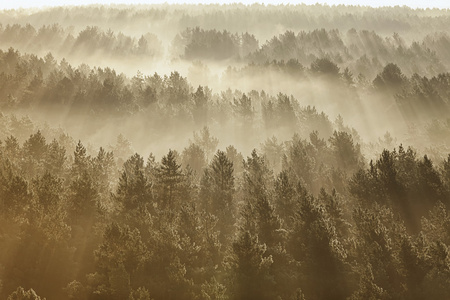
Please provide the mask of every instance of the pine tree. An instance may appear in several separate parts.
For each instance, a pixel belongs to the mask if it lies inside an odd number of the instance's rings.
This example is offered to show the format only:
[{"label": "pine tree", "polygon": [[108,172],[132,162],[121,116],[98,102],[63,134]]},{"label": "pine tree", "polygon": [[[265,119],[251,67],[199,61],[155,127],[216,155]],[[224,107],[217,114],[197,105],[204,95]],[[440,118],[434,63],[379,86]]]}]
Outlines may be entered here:
[{"label": "pine tree", "polygon": [[65,166],[66,160],[66,149],[58,143],[55,138],[48,146],[45,162],[45,169],[51,173],[59,176],[63,176],[67,167]]},{"label": "pine tree", "polygon": [[212,136],[208,127],[204,126],[199,133],[194,132],[194,143],[198,145],[202,148],[205,153],[208,162],[211,158],[216,149],[219,142],[219,141],[216,137]]},{"label": "pine tree", "polygon": [[207,86],[205,89],[201,86],[199,86],[196,91],[197,92],[193,93],[192,97],[194,104],[193,114],[194,120],[197,125],[203,125],[206,123],[207,119],[207,112],[208,106],[207,104],[208,100],[208,96],[206,92],[208,92]]},{"label": "pine tree", "polygon": [[184,175],[181,170],[181,165],[178,164],[176,159],[175,152],[171,150],[169,150],[168,154],[162,158],[161,163],[157,170],[157,182],[155,183],[155,187],[157,195],[158,203],[162,209],[172,210],[180,205],[180,201],[182,197],[185,197],[189,195],[183,195],[182,193],[184,189]]},{"label": "pine tree", "polygon": [[71,170],[71,174],[72,178],[76,178],[80,176],[86,171],[90,172],[90,158],[87,154],[86,149],[81,142],[82,141],[78,141],[74,154],[74,159]]},{"label": "pine tree", "polygon": [[115,200],[119,202],[122,207],[125,218],[129,219],[134,222],[139,222],[140,220],[139,215],[145,215],[148,210],[153,212],[151,184],[145,175],[144,160],[140,155],[136,153],[127,160],[124,164],[123,170],[119,179],[119,182],[115,196]]},{"label": "pine tree", "polygon": [[[116,299],[124,299],[128,298],[130,291],[130,282],[141,275],[139,270],[149,260],[149,253],[147,247],[143,242],[140,235],[139,230],[130,228],[126,225],[122,226],[116,223],[112,223],[106,227],[104,232],[103,241],[94,253],[96,261],[97,274],[101,279],[98,285],[97,289],[103,290],[104,296],[112,295]],[[103,283],[105,286],[101,286]]]},{"label": "pine tree", "polygon": [[288,172],[284,170],[279,173],[277,177],[275,182],[274,197],[274,204],[281,218],[289,228],[292,224],[292,218],[294,214],[296,203],[295,199],[296,193],[295,189],[288,176]]},{"label": "pine tree", "polygon": [[255,149],[254,149],[251,154],[244,162],[244,187],[243,187],[245,195],[248,199],[253,199],[257,198],[261,195],[265,195],[268,189],[271,185],[273,179],[271,170],[267,166],[263,157],[259,156]]},{"label": "pine tree", "polygon": [[92,160],[93,168],[92,176],[97,185],[98,192],[100,197],[100,201],[101,205],[106,206],[110,196],[112,186],[115,184],[116,177],[115,175],[116,171],[116,167],[114,157],[112,152],[106,152],[101,146],[96,157]]},{"label": "pine tree", "polygon": [[300,263],[301,281],[301,286],[306,298],[321,299],[344,299],[349,296],[351,291],[348,281],[351,273],[348,264],[344,261],[347,255],[346,251],[338,237],[335,228],[328,218],[324,207],[320,204],[311,196],[303,199],[296,214],[294,227],[290,235],[289,249],[295,260]]},{"label": "pine tree", "polygon": [[333,155],[338,167],[347,172],[352,173],[362,167],[364,159],[361,153],[359,144],[354,144],[353,138],[349,133],[341,131],[335,131],[332,136],[329,140],[331,145],[332,155]]},{"label": "pine tree", "polygon": [[207,169],[205,170],[200,183],[200,199],[206,211],[218,217],[218,221],[217,228],[220,232],[220,238],[221,242],[226,244],[226,241],[232,233],[233,227],[235,220],[234,213],[235,205],[233,200],[234,188],[234,173],[233,163],[231,162],[223,151],[218,150]]},{"label": "pine tree", "polygon": [[265,244],[270,250],[278,244],[284,242],[284,234],[285,232],[282,227],[282,221],[276,213],[274,207],[270,202],[268,196],[262,195],[257,198],[255,204],[255,208],[257,223],[257,228],[258,236],[261,242]]},{"label": "pine tree", "polygon": [[46,139],[42,134],[39,129],[36,133],[31,135],[28,140],[26,140],[23,146],[23,150],[25,154],[32,157],[38,161],[44,158],[44,156],[47,150],[47,146]]},{"label": "pine tree", "polygon": [[[94,182],[89,174],[85,171],[80,177],[74,180],[71,184],[69,188],[69,195],[68,199],[70,208],[69,209],[72,221],[75,223],[81,223],[81,220],[85,221],[89,221],[93,220],[93,217],[100,212],[99,197],[97,189]],[[93,225],[90,221],[87,225]]]},{"label": "pine tree", "polygon": [[248,230],[241,230],[232,246],[232,268],[234,285],[233,283],[232,299],[240,300],[249,299],[271,299],[271,295],[267,293],[273,285],[270,283],[269,270],[272,263],[273,263],[270,256],[265,255],[266,249],[265,245],[261,244],[258,239],[257,235],[252,235]]},{"label": "pine tree", "polygon": [[206,157],[205,153],[201,147],[196,144],[190,144],[189,147],[184,149],[182,153],[182,164],[185,168],[188,167],[192,169],[195,173],[197,175],[201,175],[203,169],[206,165]]},{"label": "pine tree", "polygon": [[21,287],[18,287],[12,294],[8,296],[7,300],[44,300],[47,298],[42,298],[36,294],[36,292],[32,289],[27,290],[29,291],[25,291],[25,289]]},{"label": "pine tree", "polygon": [[405,228],[394,219],[392,211],[387,208],[376,205],[370,209],[363,209],[359,208],[354,211],[353,218],[356,224],[358,247],[357,246],[358,255],[364,265],[370,264],[373,277],[373,283],[387,293],[392,297],[399,298],[403,292],[402,288],[401,279],[400,268],[396,252],[399,248],[400,236],[405,234]]}]

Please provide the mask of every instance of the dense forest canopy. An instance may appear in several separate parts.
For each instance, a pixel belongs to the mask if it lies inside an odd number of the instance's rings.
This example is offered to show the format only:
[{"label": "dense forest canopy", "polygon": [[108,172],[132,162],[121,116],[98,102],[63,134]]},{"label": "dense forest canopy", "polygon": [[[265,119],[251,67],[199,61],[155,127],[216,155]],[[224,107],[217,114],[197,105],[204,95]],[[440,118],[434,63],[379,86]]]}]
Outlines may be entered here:
[{"label": "dense forest canopy", "polygon": [[383,7],[308,5],[98,5],[0,11],[0,299],[146,299],[276,299],[280,300],[371,299],[450,299],[450,11],[441,9],[413,9],[406,7]]}]

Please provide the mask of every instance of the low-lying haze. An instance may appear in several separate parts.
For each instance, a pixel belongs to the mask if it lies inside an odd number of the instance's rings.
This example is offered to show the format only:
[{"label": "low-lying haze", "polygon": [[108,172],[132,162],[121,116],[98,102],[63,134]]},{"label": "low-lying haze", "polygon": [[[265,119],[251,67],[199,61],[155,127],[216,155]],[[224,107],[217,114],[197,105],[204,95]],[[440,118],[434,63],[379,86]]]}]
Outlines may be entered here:
[{"label": "low-lying haze", "polygon": [[446,9],[450,8],[450,4],[445,0],[424,1],[416,0],[400,0],[395,1],[383,0],[366,0],[362,1],[354,0],[340,0],[318,1],[313,0],[293,1],[274,0],[268,1],[253,1],[245,0],[237,1],[225,0],[213,2],[211,1],[178,0],[154,1],[148,1],[142,0],[136,1],[114,0],[96,0],[98,1],[84,0],[79,1],[69,0],[62,1],[60,0],[32,1],[26,0],[19,0],[17,1],[8,1],[0,4],[0,9],[11,9],[37,7],[62,6],[67,5],[73,6],[78,5],[83,5],[100,4],[104,5],[115,4],[124,4],[128,5],[139,4],[207,4],[214,3],[227,4],[240,3],[248,5],[251,5],[255,3],[262,3],[266,5],[280,5],[278,4],[292,5],[304,3],[310,5],[318,4],[335,5],[345,5],[368,6],[376,7],[389,6],[408,6],[412,8],[435,8]]},{"label": "low-lying haze", "polygon": [[38,9],[0,10],[0,299],[153,300],[241,300],[245,299],[282,300],[450,299],[450,9],[416,9],[408,7],[449,7],[444,1],[390,1],[342,2],[356,6],[314,4],[278,5],[209,4],[205,5],[167,4],[87,5],[86,1],[2,2],[3,8],[48,5]]}]

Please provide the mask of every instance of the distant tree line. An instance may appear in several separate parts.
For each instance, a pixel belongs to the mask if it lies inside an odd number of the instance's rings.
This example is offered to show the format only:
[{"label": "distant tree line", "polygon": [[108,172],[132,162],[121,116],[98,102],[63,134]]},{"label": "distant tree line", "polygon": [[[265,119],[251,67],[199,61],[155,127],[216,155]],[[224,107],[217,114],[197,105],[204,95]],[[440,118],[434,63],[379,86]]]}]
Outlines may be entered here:
[{"label": "distant tree line", "polygon": [[[259,92],[253,91],[246,94],[239,91],[224,90],[221,94],[214,93],[206,86],[192,87],[185,77],[176,72],[162,76],[156,73],[151,76],[145,76],[140,72],[131,79],[109,68],[91,68],[84,64],[74,69],[64,58],[58,63],[50,52],[43,59],[34,55],[22,54],[11,47],[8,51],[0,51],[0,79],[0,107],[5,110],[44,108],[51,110],[60,107],[68,107],[73,114],[119,115],[134,114],[145,111],[149,113],[169,109],[171,114],[176,110],[202,127],[208,118],[216,117],[221,106],[227,106],[226,110],[237,117],[252,118],[255,112],[260,112],[262,116],[277,113],[275,103],[284,101],[283,107],[278,111],[291,115],[287,119],[280,115],[281,119],[295,121],[306,109],[300,107],[296,99],[282,95],[275,97],[268,95],[263,91]],[[395,63],[388,63],[371,83],[363,77],[355,77],[348,68],[342,70],[331,60],[327,58],[315,59],[307,69],[297,60],[267,62],[263,64],[250,64],[242,68],[229,68],[224,74],[226,79],[230,81],[258,75],[258,73],[267,72],[289,76],[297,80],[306,81],[319,77],[325,79],[332,84],[331,88],[346,90],[356,98],[355,90],[369,87],[373,93],[393,96],[397,106],[408,120],[428,120],[445,118],[449,108],[450,87],[447,73],[442,73],[436,76],[428,77],[417,74],[407,77]],[[272,117],[264,120],[269,123],[275,121]]]},{"label": "distant tree line", "polygon": [[407,75],[416,73],[434,76],[447,70],[450,65],[448,59],[448,46],[450,39],[447,33],[433,33],[426,36],[421,40],[416,40],[411,43],[406,42],[398,32],[386,38],[374,31],[363,30],[358,31],[353,28],[345,32],[341,32],[335,29],[331,30],[326,30],[322,28],[307,32],[302,30],[296,34],[292,31],[288,31],[269,40],[247,58],[250,61],[262,63],[267,61],[296,59],[305,64],[311,64],[315,59],[326,57],[341,66],[347,66],[354,74],[362,74],[369,78],[373,76],[388,63],[396,63]]},{"label": "distant tree line", "polygon": [[161,42],[156,35],[149,33],[142,34],[139,38],[126,35],[120,32],[116,33],[109,29],[105,31],[96,26],[88,26],[76,33],[72,28],[63,28],[60,24],[46,25],[36,28],[29,24],[24,25],[16,24],[7,24],[3,27],[0,23],[0,44],[3,48],[5,45],[12,46],[24,52],[33,53],[45,53],[52,52],[64,57],[70,58],[82,56],[85,54],[106,56],[112,58],[117,58],[127,56],[130,58],[134,57],[138,57],[142,59],[152,59],[159,57],[163,54],[163,50]]},{"label": "distant tree line", "polygon": [[447,10],[431,9],[412,9],[408,7],[386,7],[374,8],[366,6],[351,6],[305,5],[307,4],[267,6],[256,3],[248,6],[241,4],[176,5],[166,6],[162,5],[102,6],[54,7],[38,11],[16,10],[12,13],[5,11],[0,12],[0,24],[28,23],[37,28],[48,24],[48,19],[65,27],[74,27],[78,30],[84,29],[89,24],[106,30],[110,27],[113,31],[136,32],[153,28],[158,32],[168,33],[172,38],[178,33],[188,28],[194,28],[198,26],[206,30],[215,29],[220,31],[225,30],[229,32],[248,32],[253,34],[263,41],[279,34],[280,28],[296,32],[304,30],[311,31],[320,28],[327,30],[337,29],[341,32],[346,32],[352,28],[358,31],[362,30],[375,31],[384,36],[391,36],[393,32],[407,36],[409,41],[417,36],[424,36],[431,32],[447,32],[450,24],[450,17]]},{"label": "distant tree line", "polygon": [[[198,27],[189,27],[177,33],[168,49],[171,55],[191,61],[200,60],[231,60],[230,65],[241,61],[258,64],[274,61],[283,61],[296,60],[305,65],[311,64],[314,60],[326,57],[340,66],[346,66],[355,74],[361,74],[369,78],[374,76],[388,63],[396,63],[408,76],[417,73],[429,76],[435,76],[446,71],[450,65],[449,57],[450,33],[434,31],[430,32],[423,37],[414,38],[411,42],[406,42],[405,37],[395,32],[387,37],[373,31],[350,29],[342,32],[337,29],[326,30],[325,28],[296,32],[290,30],[268,39],[265,43],[261,43],[252,32],[234,33],[226,30],[206,29]],[[97,26],[88,26],[75,32],[73,28],[63,28],[60,24],[46,25],[36,28],[31,25],[7,24],[3,26],[0,23],[0,47],[7,48],[11,46],[25,52],[44,54],[50,52],[66,58],[75,58],[83,53],[96,54],[116,59],[121,57],[147,59],[162,58],[165,50],[161,41],[156,35],[148,32],[142,33],[139,39],[121,32],[115,33],[110,29],[104,30]]]},{"label": "distant tree line", "polygon": [[174,48],[178,48],[177,52],[181,52],[181,57],[190,60],[201,59],[220,60],[233,58],[236,59],[242,58],[259,49],[258,42],[254,35],[248,33],[240,34],[232,34],[225,30],[222,32],[215,30],[204,30],[196,27],[194,28],[188,28],[175,37],[174,44]]},{"label": "distant tree line", "polygon": [[[88,136],[106,124],[113,125],[119,120],[138,123],[142,126],[155,129],[155,134],[162,137],[169,132],[176,132],[182,125],[188,133],[210,124],[219,124],[233,131],[238,142],[259,143],[259,141],[249,139],[249,134],[263,128],[266,136],[278,135],[285,140],[297,132],[306,139],[311,131],[316,130],[325,138],[330,138],[334,130],[341,130],[338,124],[313,106],[302,106],[295,97],[280,93],[276,96],[254,90],[246,93],[229,89],[216,93],[206,86],[193,87],[186,78],[176,71],[164,76],[158,74],[146,75],[139,72],[130,78],[109,68],[94,68],[84,65],[74,68],[66,60],[56,61],[50,52],[43,59],[35,55],[22,54],[11,47],[8,51],[0,51],[0,108],[6,113],[22,112],[32,117],[42,111],[49,118],[58,118],[60,123],[70,127],[75,126]],[[407,124],[420,127],[416,133],[409,133],[411,138],[417,138],[419,133],[430,141],[450,145],[446,134],[450,129],[448,122],[450,83],[448,72],[431,77],[415,74],[408,78],[395,63],[388,63],[371,82],[363,76],[355,76],[347,67],[343,70],[329,58],[321,58],[312,62],[307,68],[296,60],[267,62],[263,64],[249,64],[241,68],[229,68],[224,72],[223,81],[238,85],[246,78],[254,78],[258,85],[270,86],[274,78],[286,78],[285,88],[290,84],[316,82],[340,97],[345,97],[347,101],[339,101],[335,104],[343,110],[353,110],[357,113],[364,113],[364,106],[369,103],[386,106],[386,112],[400,112]],[[8,137],[7,126],[0,132],[2,138]],[[130,125],[119,130],[126,134]],[[62,118],[61,110],[70,118]],[[32,132],[26,131],[25,137]]]}]

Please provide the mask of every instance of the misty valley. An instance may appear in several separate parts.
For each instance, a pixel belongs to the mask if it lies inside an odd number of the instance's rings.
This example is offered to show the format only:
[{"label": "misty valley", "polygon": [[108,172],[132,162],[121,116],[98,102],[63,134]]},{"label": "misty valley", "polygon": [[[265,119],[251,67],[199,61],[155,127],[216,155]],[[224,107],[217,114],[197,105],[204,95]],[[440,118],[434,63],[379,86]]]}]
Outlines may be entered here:
[{"label": "misty valley", "polygon": [[152,300],[167,299],[224,300],[264,299],[283,300],[450,299],[450,10],[360,6],[232,4],[156,5],[104,5],[68,6],[0,11],[0,299]]}]

